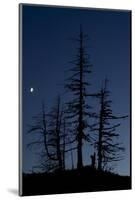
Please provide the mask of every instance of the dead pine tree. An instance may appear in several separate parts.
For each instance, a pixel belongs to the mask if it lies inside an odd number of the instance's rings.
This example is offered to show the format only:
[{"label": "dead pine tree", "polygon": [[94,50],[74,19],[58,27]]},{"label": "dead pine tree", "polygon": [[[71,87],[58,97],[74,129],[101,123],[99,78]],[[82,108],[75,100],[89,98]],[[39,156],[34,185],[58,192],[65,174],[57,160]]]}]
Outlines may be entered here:
[{"label": "dead pine tree", "polygon": [[[42,101],[42,108],[41,112],[37,115],[33,117],[33,124],[29,126],[27,133],[32,135],[31,143],[30,141],[27,145],[28,148],[34,148],[38,149],[38,153],[35,153],[39,155],[41,163],[37,166],[33,166],[33,168],[38,169],[44,171],[50,171],[51,168],[51,170],[56,167],[53,166],[56,166],[56,163],[53,162],[56,161],[56,160],[52,154],[50,153],[47,138],[48,138],[47,127],[47,123],[45,109],[44,103]],[[52,163],[50,162],[53,161]]]},{"label": "dead pine tree", "polygon": [[[61,103],[60,96],[58,96],[54,106],[53,105],[49,113],[46,113],[44,103],[42,103],[42,110],[40,114],[34,117],[34,121],[32,125],[29,126],[28,133],[32,133],[30,134],[33,135],[32,141],[26,146],[31,147],[37,147],[38,149],[38,154],[40,158],[40,162],[38,166],[34,166],[34,168],[37,168],[42,170],[43,171],[52,171],[56,169],[63,170],[65,169],[65,155],[66,135],[66,130],[64,117],[64,113],[61,107]],[[34,134],[35,135],[37,136],[35,138]]]},{"label": "dead pine tree", "polygon": [[107,165],[115,161],[119,161],[123,158],[122,157],[120,154],[120,152],[124,151],[124,149],[121,144],[121,143],[118,142],[119,136],[117,129],[121,124],[113,121],[118,121],[118,120],[127,118],[127,116],[117,116],[113,115],[113,112],[111,106],[112,101],[110,99],[109,101],[110,92],[107,88],[108,79],[105,79],[104,83],[101,89],[97,94],[95,94],[91,95],[99,100],[100,109],[99,113],[97,113],[96,112],[95,117],[98,121],[94,124],[91,126],[91,130],[94,131],[96,131],[97,135],[97,140],[95,143],[97,149],[98,163],[98,170],[102,170],[107,169]]},{"label": "dead pine tree", "polygon": [[87,94],[87,89],[89,86],[88,79],[87,79],[91,72],[91,68],[92,66],[89,62],[89,56],[86,51],[86,43],[88,40],[88,36],[84,34],[84,33],[81,26],[80,25],[80,30],[79,37],[74,39],[73,40],[73,41],[78,43],[78,45],[77,52],[75,56],[75,59],[70,62],[70,64],[74,66],[69,69],[69,71],[70,75],[65,86],[66,89],[71,92],[71,99],[67,104],[68,108],[67,114],[68,112],[68,118],[71,122],[71,126],[74,134],[75,134],[77,145],[77,168],[80,169],[83,167],[83,159],[82,154],[83,140],[89,140],[88,135],[89,134],[86,134],[85,130],[88,126],[87,118],[90,112],[89,111],[90,106],[88,105],[87,100],[88,92]]}]

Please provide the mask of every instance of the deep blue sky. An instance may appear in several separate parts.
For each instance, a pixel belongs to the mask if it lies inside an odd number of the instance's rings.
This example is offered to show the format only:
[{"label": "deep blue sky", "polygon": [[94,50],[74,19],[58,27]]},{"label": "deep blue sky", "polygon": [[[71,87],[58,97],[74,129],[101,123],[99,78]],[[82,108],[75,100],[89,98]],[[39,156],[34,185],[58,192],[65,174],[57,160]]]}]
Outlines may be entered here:
[{"label": "deep blue sky", "polygon": [[[69,63],[76,51],[76,44],[69,38],[78,36],[79,32],[80,24],[82,24],[84,32],[89,35],[89,41],[87,42],[88,52],[91,57],[91,63],[93,64],[92,73],[89,78],[89,82],[91,83],[90,92],[95,92],[100,88],[102,80],[106,77],[110,80],[109,87],[111,91],[111,98],[113,102],[112,107],[115,115],[119,115],[126,114],[130,115],[130,12],[126,11],[103,10],[89,9],[81,9],[35,6],[23,5],[22,9],[23,29],[23,87],[23,166],[23,170],[28,172],[38,160],[33,151],[26,148],[26,144],[31,141],[31,137],[26,134],[28,129],[27,125],[32,123],[32,117],[41,111],[41,101],[44,100],[48,111],[58,93],[64,94],[63,86],[66,75],[65,71],[71,67]],[[115,171],[121,174],[130,174],[130,146],[130,117],[122,122],[121,126],[118,130],[120,134],[120,139],[126,149],[125,154],[125,159],[117,164]],[[88,148],[86,147],[84,151],[84,163],[89,165],[89,157],[90,153]],[[30,88],[34,87],[34,92],[30,94]],[[90,104],[94,105],[92,98]]]}]

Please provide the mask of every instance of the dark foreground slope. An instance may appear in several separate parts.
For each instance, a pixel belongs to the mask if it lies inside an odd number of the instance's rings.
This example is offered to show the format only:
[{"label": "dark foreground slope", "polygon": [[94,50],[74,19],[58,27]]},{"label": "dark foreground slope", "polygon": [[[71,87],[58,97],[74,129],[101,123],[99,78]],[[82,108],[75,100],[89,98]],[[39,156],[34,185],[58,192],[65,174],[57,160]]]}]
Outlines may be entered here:
[{"label": "dark foreground slope", "polygon": [[120,176],[112,173],[106,172],[100,172],[89,167],[86,167],[81,170],[69,170],[61,172],[57,172],[49,174],[42,173],[38,174],[23,174],[23,195],[35,195],[48,194],[69,193],[82,192],[99,191],[116,190],[120,190],[131,189],[131,178],[127,176]]}]

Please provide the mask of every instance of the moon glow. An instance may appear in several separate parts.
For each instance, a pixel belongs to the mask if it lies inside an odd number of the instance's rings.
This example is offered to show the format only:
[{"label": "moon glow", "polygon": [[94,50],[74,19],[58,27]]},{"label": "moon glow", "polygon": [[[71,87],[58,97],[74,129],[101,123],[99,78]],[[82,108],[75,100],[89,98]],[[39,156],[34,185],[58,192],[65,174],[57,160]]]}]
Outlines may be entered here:
[{"label": "moon glow", "polygon": [[34,88],[32,86],[30,89],[31,94],[32,93],[34,92]]}]

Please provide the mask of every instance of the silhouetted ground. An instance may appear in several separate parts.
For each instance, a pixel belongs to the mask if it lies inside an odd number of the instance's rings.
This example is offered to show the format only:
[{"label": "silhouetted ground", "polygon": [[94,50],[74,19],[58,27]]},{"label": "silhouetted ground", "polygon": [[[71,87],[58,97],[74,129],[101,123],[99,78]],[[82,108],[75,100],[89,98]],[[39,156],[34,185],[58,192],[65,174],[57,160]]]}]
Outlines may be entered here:
[{"label": "silhouetted ground", "polygon": [[131,189],[131,178],[127,176],[122,176],[108,172],[100,172],[97,170],[92,169],[91,167],[85,167],[81,170],[68,170],[61,172],[58,171],[50,174],[42,173],[27,174],[23,174],[23,196],[28,195],[34,195],[51,194],[66,193],[85,192],[97,191],[118,190],[122,190]]}]

